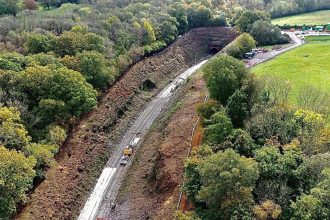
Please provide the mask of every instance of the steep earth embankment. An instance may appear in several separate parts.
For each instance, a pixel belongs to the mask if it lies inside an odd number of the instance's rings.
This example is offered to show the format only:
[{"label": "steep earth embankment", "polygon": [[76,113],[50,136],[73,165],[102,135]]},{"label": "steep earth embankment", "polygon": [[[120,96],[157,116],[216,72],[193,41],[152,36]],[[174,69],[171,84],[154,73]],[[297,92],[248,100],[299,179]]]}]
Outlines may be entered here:
[{"label": "steep earth embankment", "polygon": [[[22,211],[17,219],[74,219],[78,214],[83,204],[98,176],[111,153],[111,146],[116,138],[116,134],[120,135],[124,125],[134,118],[148,100],[138,98],[144,93],[142,90],[147,87],[147,92],[150,97],[156,94],[159,90],[165,86],[167,82],[183,70],[192,65],[198,60],[205,56],[211,50],[209,43],[215,39],[217,42],[219,49],[230,42],[236,37],[236,33],[226,28],[221,27],[219,28],[202,28],[196,29],[181,38],[168,48],[163,51],[132,66],[104,95],[97,108],[86,116],[72,132],[57,157],[57,165],[53,167],[47,172],[45,181],[32,193],[30,202]],[[126,111],[132,112],[126,115]]]}]

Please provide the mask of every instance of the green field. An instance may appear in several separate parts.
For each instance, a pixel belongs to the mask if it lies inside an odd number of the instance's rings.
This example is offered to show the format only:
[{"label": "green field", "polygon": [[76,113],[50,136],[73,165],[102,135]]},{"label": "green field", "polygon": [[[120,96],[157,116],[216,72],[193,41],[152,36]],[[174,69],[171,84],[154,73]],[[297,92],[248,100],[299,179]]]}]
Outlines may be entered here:
[{"label": "green field", "polygon": [[259,65],[253,68],[252,71],[253,72],[260,76],[262,75],[269,74],[274,75],[289,80],[292,85],[292,89],[290,95],[290,101],[296,104],[296,98],[298,95],[299,91],[303,86],[311,84],[320,89],[330,93],[330,40],[329,36],[326,41],[323,36],[320,38],[310,37],[307,40],[309,43],[279,56],[272,60]]},{"label": "green field", "polygon": [[308,13],[291,16],[285,17],[280,18],[272,20],[272,23],[281,26],[286,24],[289,25],[324,25],[330,23],[330,10],[326,10],[322,11],[319,11]]}]

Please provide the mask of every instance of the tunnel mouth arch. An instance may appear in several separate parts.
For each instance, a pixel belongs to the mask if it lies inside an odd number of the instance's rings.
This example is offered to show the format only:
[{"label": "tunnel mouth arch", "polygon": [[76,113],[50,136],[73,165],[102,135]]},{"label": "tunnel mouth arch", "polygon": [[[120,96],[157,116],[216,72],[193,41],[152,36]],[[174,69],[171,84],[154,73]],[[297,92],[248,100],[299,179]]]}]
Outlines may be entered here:
[{"label": "tunnel mouth arch", "polygon": [[215,47],[213,47],[209,49],[209,53],[213,55],[217,54],[219,51],[219,49]]},{"label": "tunnel mouth arch", "polygon": [[150,79],[146,79],[142,84],[141,86],[143,91],[151,91],[156,88],[156,84],[151,80]]}]

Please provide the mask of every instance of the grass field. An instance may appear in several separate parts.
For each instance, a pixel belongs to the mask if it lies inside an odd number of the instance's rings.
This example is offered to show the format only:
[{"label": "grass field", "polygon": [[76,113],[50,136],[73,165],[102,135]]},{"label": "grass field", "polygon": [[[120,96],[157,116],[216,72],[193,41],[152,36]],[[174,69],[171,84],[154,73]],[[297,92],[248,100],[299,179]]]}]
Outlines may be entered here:
[{"label": "grass field", "polygon": [[272,20],[272,23],[278,25],[286,25],[284,24],[293,25],[305,25],[303,24],[310,25],[324,25],[330,23],[330,10],[326,10],[322,11],[319,11],[308,13],[291,16],[285,17],[280,18]]},{"label": "grass field", "polygon": [[325,40],[322,36],[321,38],[313,37],[309,37],[307,40],[309,43],[302,46],[279,56],[272,60],[254,67],[251,71],[260,76],[266,74],[270,74],[289,80],[292,85],[292,89],[290,95],[290,101],[295,103],[300,89],[304,86],[310,84],[320,89],[330,93],[330,37]]}]

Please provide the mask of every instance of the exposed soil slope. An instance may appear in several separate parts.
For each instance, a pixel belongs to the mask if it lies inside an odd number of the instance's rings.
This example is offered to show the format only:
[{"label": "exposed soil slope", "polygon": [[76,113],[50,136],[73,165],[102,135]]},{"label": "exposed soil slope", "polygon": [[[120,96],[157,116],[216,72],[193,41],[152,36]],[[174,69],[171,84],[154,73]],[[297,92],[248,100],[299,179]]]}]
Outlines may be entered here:
[{"label": "exposed soil slope", "polygon": [[203,79],[199,76],[193,78],[185,87],[181,92],[181,96],[177,98],[178,103],[174,104],[172,108],[161,118],[153,129],[148,134],[139,150],[139,153],[128,173],[120,192],[116,209],[111,215],[111,219],[173,219],[173,215],[176,209],[179,195],[179,187],[183,180],[183,164],[190,147],[191,135],[192,130],[198,118],[196,110],[198,104],[203,103],[205,96],[205,85]]},{"label": "exposed soil slope", "polygon": [[[226,28],[200,28],[192,31],[188,34],[182,37],[174,44],[160,53],[149,58],[143,60],[131,67],[104,95],[97,108],[83,118],[78,127],[70,134],[65,146],[60,151],[57,157],[57,161],[58,165],[53,167],[47,172],[45,181],[32,193],[30,203],[25,207],[17,218],[22,219],[73,219],[77,216],[85,201],[87,196],[111,153],[111,148],[128,122],[134,118],[149,99],[142,99],[146,92],[141,92],[141,88],[146,80],[151,80],[156,86],[156,88],[148,92],[147,96],[150,97],[156,94],[160,89],[164,87],[169,80],[201,58],[209,51],[208,42],[212,40],[213,36],[217,36],[220,47],[231,41],[236,37],[237,34]],[[130,114],[125,113],[130,110]]]}]

